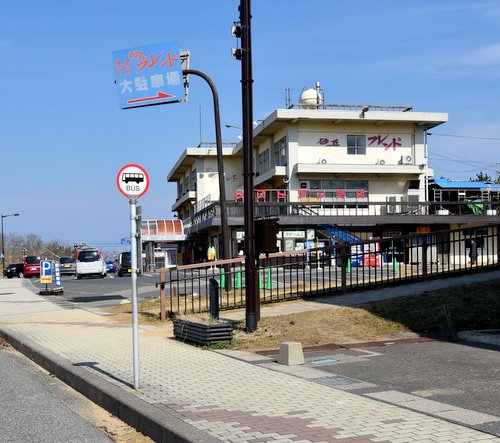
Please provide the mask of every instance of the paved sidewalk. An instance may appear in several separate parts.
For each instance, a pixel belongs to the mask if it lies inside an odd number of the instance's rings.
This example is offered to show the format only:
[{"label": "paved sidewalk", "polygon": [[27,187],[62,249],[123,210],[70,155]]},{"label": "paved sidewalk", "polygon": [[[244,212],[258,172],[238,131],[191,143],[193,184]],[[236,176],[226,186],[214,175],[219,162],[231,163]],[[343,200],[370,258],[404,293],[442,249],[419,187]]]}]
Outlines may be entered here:
[{"label": "paved sidewalk", "polygon": [[[21,351],[78,390],[156,441],[227,442],[450,442],[495,442],[498,437],[448,421],[316,382],[307,378],[273,370],[216,352],[205,351],[167,338],[152,327],[140,328],[140,390],[132,389],[132,333],[130,325],[117,324],[105,316],[80,309],[68,309],[51,302],[49,297],[38,296],[22,286],[22,279],[0,279],[0,334]],[[469,277],[478,280],[478,275]]]}]

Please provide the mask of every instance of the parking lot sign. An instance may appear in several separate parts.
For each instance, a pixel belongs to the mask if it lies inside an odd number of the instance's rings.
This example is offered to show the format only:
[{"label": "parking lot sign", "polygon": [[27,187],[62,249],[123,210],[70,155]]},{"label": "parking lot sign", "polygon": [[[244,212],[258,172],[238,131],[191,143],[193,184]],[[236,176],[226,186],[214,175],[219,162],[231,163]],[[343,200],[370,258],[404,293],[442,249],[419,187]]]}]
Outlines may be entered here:
[{"label": "parking lot sign", "polygon": [[168,42],[115,51],[113,53],[115,83],[117,88],[120,107],[124,109],[180,101],[184,99],[184,90],[181,60],[181,52],[177,42]]},{"label": "parking lot sign", "polygon": [[40,263],[40,282],[43,284],[51,284],[53,281],[52,265],[52,261],[50,260],[41,260]]}]

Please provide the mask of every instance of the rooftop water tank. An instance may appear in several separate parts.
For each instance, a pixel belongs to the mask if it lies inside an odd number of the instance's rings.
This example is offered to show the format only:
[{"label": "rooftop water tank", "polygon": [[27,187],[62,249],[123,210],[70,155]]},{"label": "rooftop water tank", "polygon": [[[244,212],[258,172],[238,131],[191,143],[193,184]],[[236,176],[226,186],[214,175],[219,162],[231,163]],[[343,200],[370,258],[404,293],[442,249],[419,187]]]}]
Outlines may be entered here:
[{"label": "rooftop water tank", "polygon": [[317,83],[315,88],[306,89],[301,93],[299,101],[301,105],[305,108],[315,108],[323,104],[323,98],[320,92],[319,83]]}]

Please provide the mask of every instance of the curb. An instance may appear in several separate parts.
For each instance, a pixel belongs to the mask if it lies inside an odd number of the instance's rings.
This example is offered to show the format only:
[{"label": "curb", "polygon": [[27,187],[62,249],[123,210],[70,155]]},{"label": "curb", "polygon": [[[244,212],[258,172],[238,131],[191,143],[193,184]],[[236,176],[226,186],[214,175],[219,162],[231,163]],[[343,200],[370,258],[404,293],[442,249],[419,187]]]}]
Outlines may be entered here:
[{"label": "curb", "polygon": [[213,443],[221,441],[192,426],[178,418],[150,404],[80,367],[73,365],[69,361],[46,349],[39,347],[36,343],[5,327],[0,329],[0,338],[4,339],[18,351],[86,397],[140,432],[157,442],[206,443]]}]

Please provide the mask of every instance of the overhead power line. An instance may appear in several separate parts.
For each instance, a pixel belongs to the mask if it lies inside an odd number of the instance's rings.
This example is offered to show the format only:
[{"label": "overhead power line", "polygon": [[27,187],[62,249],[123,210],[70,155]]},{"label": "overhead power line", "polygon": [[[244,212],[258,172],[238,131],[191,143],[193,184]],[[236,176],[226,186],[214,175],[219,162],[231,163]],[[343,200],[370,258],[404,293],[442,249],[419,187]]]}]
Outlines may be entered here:
[{"label": "overhead power line", "polygon": [[429,132],[426,134],[431,135],[445,136],[450,137],[461,138],[478,139],[496,141],[500,141],[500,138],[491,137],[473,136],[462,135],[450,134],[437,133],[433,132],[431,133]]}]

